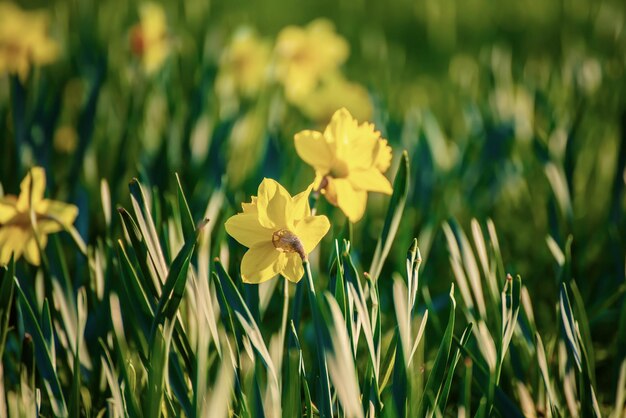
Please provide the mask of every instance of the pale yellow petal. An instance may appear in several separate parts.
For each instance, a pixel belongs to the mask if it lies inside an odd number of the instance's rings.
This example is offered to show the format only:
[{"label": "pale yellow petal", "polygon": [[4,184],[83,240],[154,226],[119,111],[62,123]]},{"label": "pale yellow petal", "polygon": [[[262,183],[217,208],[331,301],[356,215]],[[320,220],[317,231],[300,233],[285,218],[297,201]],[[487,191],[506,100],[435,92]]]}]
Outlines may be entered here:
[{"label": "pale yellow petal", "polygon": [[38,266],[41,264],[41,256],[39,246],[40,244],[42,249],[46,247],[47,243],[47,235],[39,235],[39,245],[37,242],[33,234],[30,238],[25,244],[24,247],[24,257],[26,261],[33,265]]},{"label": "pale yellow petal", "polygon": [[362,169],[369,168],[374,162],[376,155],[376,149],[380,136],[380,132],[376,131],[373,124],[365,123],[359,125],[357,121],[352,116],[346,108],[340,108],[333,116],[330,122],[323,134],[331,145],[335,158],[350,169]]},{"label": "pale yellow petal", "polygon": [[24,251],[25,246],[31,234],[29,230],[24,230],[18,227],[5,227],[0,229],[0,264],[8,264],[12,253],[15,260],[19,259]]},{"label": "pale yellow petal", "polygon": [[306,130],[296,134],[294,138],[296,151],[302,160],[311,166],[315,168],[317,172],[329,172],[334,156],[325,138],[320,132],[308,130]]},{"label": "pale yellow petal", "polygon": [[322,215],[323,216],[310,216],[297,223],[295,233],[297,235],[301,242],[307,255],[318,245],[322,238],[326,235],[330,228],[330,223],[327,217]]},{"label": "pale yellow petal", "polygon": [[365,211],[367,200],[367,191],[355,190],[351,183],[345,179],[335,179],[334,184],[337,201],[337,206],[341,209],[351,222],[355,223],[361,219]]},{"label": "pale yellow petal", "polygon": [[270,242],[249,249],[243,256],[241,264],[241,274],[242,280],[246,283],[258,284],[268,280],[280,273],[284,268],[287,261],[284,253],[277,250]]},{"label": "pale yellow petal", "polygon": [[39,219],[37,221],[36,228],[39,233],[48,234],[56,233],[62,231],[65,227],[57,221],[50,219]]},{"label": "pale yellow petal", "polygon": [[44,195],[46,182],[44,169],[41,167],[33,167],[22,181],[20,185],[20,195],[17,204],[17,209],[20,211],[25,211],[31,207],[36,207],[43,198]]},{"label": "pale yellow petal", "polygon": [[281,274],[291,282],[296,283],[300,281],[304,274],[304,270],[301,257],[296,253],[285,253],[286,262],[281,272]]},{"label": "pale yellow petal", "polygon": [[11,254],[15,252],[15,246],[17,243],[16,241],[11,239],[11,231],[17,228],[9,227],[0,228],[0,266],[8,264],[11,258]]},{"label": "pale yellow petal", "polygon": [[45,199],[39,203],[37,210],[38,214],[47,216],[58,222],[64,227],[70,227],[74,222],[78,214],[78,207],[72,204],[67,204],[63,202]]},{"label": "pale yellow petal", "polygon": [[8,196],[0,199],[0,224],[6,223],[13,217],[17,214],[16,203],[16,199],[12,196]]},{"label": "pale yellow petal", "polygon": [[393,190],[389,180],[376,168],[372,167],[371,169],[365,170],[351,171],[348,179],[355,189],[388,194],[392,194]]},{"label": "pale yellow petal", "polygon": [[288,229],[293,222],[288,213],[291,208],[291,196],[279,183],[272,179],[264,178],[258,189],[257,203],[258,217],[260,224],[265,227],[274,230],[287,227]]},{"label": "pale yellow petal", "polygon": [[376,148],[375,167],[382,173],[386,172],[391,164],[392,156],[392,150],[388,143],[386,139],[380,139],[378,143]]},{"label": "pale yellow petal", "polygon": [[347,109],[341,108],[334,113],[329,124],[327,126],[323,135],[329,143],[333,154],[341,158],[344,155],[338,155],[342,150],[349,145],[350,139],[350,133],[358,127],[357,122],[352,117]]},{"label": "pale yellow petal", "polygon": [[262,226],[259,222],[258,216],[253,213],[244,213],[232,216],[226,221],[225,226],[227,233],[244,246],[249,247],[253,247],[263,243],[271,243],[272,235],[273,231]]},{"label": "pale yellow petal", "polygon": [[244,213],[252,213],[256,214],[257,212],[257,198],[256,196],[252,196],[251,201],[250,203],[243,202],[242,205],[242,209]]},{"label": "pale yellow petal", "polygon": [[309,201],[309,197],[313,187],[313,183],[309,187],[302,192],[294,196],[292,200],[292,216],[296,221],[304,218],[311,215],[311,211]]}]

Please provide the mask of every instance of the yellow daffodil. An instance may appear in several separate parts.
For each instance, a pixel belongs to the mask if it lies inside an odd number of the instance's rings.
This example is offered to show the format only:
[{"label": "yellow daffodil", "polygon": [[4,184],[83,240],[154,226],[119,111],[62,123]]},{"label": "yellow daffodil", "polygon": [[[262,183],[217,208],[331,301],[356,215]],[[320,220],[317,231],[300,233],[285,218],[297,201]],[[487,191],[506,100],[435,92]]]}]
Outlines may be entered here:
[{"label": "yellow daffodil", "polygon": [[275,47],[276,61],[276,78],[284,84],[286,98],[291,101],[297,101],[311,92],[324,74],[334,71],[345,62],[349,54],[349,46],[346,40],[335,33],[333,24],[329,21],[324,19],[316,19],[305,28],[293,26],[286,27],[279,33]]},{"label": "yellow daffodil", "polygon": [[153,3],[143,3],[139,9],[140,21],[131,29],[130,42],[132,52],[141,59],[144,69],[147,74],[153,73],[161,67],[168,55],[170,50],[170,42],[168,36],[166,15],[163,9],[160,5]]},{"label": "yellow daffodil", "polygon": [[250,97],[257,94],[266,81],[266,75],[270,62],[271,48],[268,42],[259,38],[256,33],[248,28],[244,28],[235,33],[230,43],[224,51],[220,59],[220,66],[218,75],[216,79],[216,89],[221,96],[235,96],[239,94],[246,97]]},{"label": "yellow daffodil", "polygon": [[371,101],[367,90],[359,84],[348,81],[338,72],[324,78],[316,89],[306,96],[296,104],[303,114],[316,122],[327,123],[329,121],[336,110],[343,107],[347,108],[354,117],[359,120],[366,120],[371,118],[373,110]]},{"label": "yellow daffodil", "polygon": [[392,193],[392,186],[383,173],[389,168],[391,161],[391,149],[372,124],[367,123],[359,124],[346,109],[336,111],[324,132],[305,130],[295,135],[295,145],[297,153],[304,161],[315,169],[316,175],[313,187],[321,192],[331,204],[338,206],[353,223],[360,220],[364,213],[367,200],[367,192]]},{"label": "yellow daffodil", "polygon": [[75,150],[78,143],[78,135],[76,131],[73,126],[69,125],[63,125],[57,128],[54,134],[53,141],[53,145],[55,150],[61,153],[67,154],[71,153]]},{"label": "yellow daffodil", "polygon": [[8,264],[12,253],[16,259],[23,255],[28,262],[34,265],[40,265],[40,249],[46,246],[48,235],[70,227],[78,215],[78,208],[73,205],[44,198],[45,187],[46,183],[44,170],[40,167],[34,167],[21,183],[20,196],[5,196],[0,199],[0,265]]},{"label": "yellow daffodil", "polygon": [[258,196],[253,196],[251,203],[242,203],[243,212],[228,219],[225,225],[226,231],[241,244],[249,248],[241,261],[241,274],[243,282],[256,284],[266,281],[279,274],[293,282],[298,282],[304,274],[303,262],[328,231],[330,226],[328,219],[324,216],[312,216],[308,200],[311,187],[293,197],[276,181],[265,178],[258,187]]},{"label": "yellow daffodil", "polygon": [[17,74],[22,82],[26,80],[32,65],[43,65],[54,61],[58,54],[58,44],[47,36],[48,24],[48,14],[43,11],[24,11],[12,3],[0,2],[0,74],[7,72],[11,74]]}]

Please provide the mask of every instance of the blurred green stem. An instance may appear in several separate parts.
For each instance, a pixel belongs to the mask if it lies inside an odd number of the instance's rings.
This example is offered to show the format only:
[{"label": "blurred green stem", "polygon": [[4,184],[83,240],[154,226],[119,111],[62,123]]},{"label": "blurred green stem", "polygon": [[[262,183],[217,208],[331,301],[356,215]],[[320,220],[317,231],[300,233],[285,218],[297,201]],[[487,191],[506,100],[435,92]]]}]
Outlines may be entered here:
[{"label": "blurred green stem", "polygon": [[15,164],[15,172],[18,178],[21,178],[23,173],[22,169],[23,153],[23,149],[26,138],[26,122],[25,124],[26,110],[25,89],[17,76],[11,76],[11,93],[13,118],[14,142],[16,157],[14,164]]},{"label": "blurred green stem", "polygon": [[328,369],[325,354],[326,347],[324,343],[325,340],[324,335],[323,323],[317,302],[315,290],[310,265],[308,259],[304,259],[303,262],[307,279],[307,287],[310,306],[313,318],[317,343],[317,347],[316,351],[319,363],[320,375],[321,404],[318,406],[320,417],[333,417]]}]

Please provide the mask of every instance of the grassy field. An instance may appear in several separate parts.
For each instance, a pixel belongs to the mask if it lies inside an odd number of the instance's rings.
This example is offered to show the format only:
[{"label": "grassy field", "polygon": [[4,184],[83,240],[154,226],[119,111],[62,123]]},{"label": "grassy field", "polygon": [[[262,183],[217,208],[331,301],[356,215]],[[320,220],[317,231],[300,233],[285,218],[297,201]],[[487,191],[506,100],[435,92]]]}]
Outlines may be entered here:
[{"label": "grassy field", "polygon": [[0,417],[148,417],[355,417],[626,417],[626,8],[622,1],[515,1],[498,4],[485,0],[255,2],[72,0],[0,2]]}]

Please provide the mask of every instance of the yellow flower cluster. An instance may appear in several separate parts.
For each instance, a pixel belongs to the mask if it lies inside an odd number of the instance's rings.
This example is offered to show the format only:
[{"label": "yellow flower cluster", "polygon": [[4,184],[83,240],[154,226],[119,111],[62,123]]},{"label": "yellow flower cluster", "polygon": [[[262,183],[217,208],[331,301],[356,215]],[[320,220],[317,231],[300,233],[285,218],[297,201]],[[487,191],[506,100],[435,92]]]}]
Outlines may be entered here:
[{"label": "yellow flower cluster", "polygon": [[304,27],[286,26],[278,35],[272,53],[270,43],[249,29],[238,30],[222,54],[216,84],[216,88],[223,102],[227,102],[230,98],[239,96],[249,98],[259,93],[268,83],[277,82],[282,86],[286,100],[299,108],[306,116],[317,121],[326,122],[335,110],[340,107],[346,107],[363,119],[371,118],[372,107],[367,90],[358,84],[350,82],[339,72],[349,55],[349,46],[346,40],[335,32],[333,24],[325,19],[316,19]]},{"label": "yellow flower cluster", "polygon": [[42,11],[26,11],[11,3],[0,2],[0,74],[5,73],[18,75],[21,81],[25,82],[28,77],[31,66],[52,63],[57,57],[59,50],[57,43],[48,37],[47,33],[48,27],[48,14]]},{"label": "yellow flower cluster", "polygon": [[286,97],[293,102],[298,102],[313,91],[322,77],[335,71],[347,60],[349,53],[348,43],[341,37],[335,33],[332,23],[323,19],[319,19],[312,22],[305,28],[290,26],[283,29],[278,36],[275,49],[277,59],[276,68],[276,75],[279,81],[284,85]]},{"label": "yellow flower cluster", "polygon": [[144,70],[147,74],[151,74],[160,69],[170,52],[170,42],[168,36],[166,15],[162,7],[155,3],[144,3],[140,5],[139,13],[140,21],[131,28],[130,37],[130,44],[132,52],[141,59]]},{"label": "yellow flower cluster", "polygon": [[44,198],[46,182],[44,169],[40,167],[34,167],[28,174],[21,183],[19,196],[5,196],[0,199],[0,265],[5,265],[9,262],[12,254],[16,260],[22,256],[30,263],[38,266],[41,262],[40,249],[46,247],[48,235],[69,228],[77,218],[78,208],[73,205]]},{"label": "yellow flower cluster", "polygon": [[251,203],[242,203],[243,212],[228,219],[225,225],[227,233],[243,245],[249,248],[241,261],[241,276],[243,281],[249,283],[260,283],[280,274],[293,282],[299,281],[304,273],[302,262],[317,245],[329,229],[330,224],[326,216],[312,216],[308,200],[312,189],[321,192],[331,204],[339,207],[352,223],[361,219],[365,210],[368,192],[392,193],[392,187],[389,181],[383,174],[390,166],[392,156],[391,149],[372,124],[366,123],[359,124],[346,109],[336,111],[324,132],[305,130],[295,135],[295,147],[299,156],[315,169],[315,179],[308,189],[293,197],[275,180],[264,179]]},{"label": "yellow flower cluster", "polygon": [[234,34],[229,46],[224,51],[220,59],[220,70],[216,80],[216,89],[222,97],[240,95],[247,97],[256,95],[261,89],[265,83],[271,55],[271,47],[270,43],[259,38],[255,32],[247,28],[243,28]]}]

